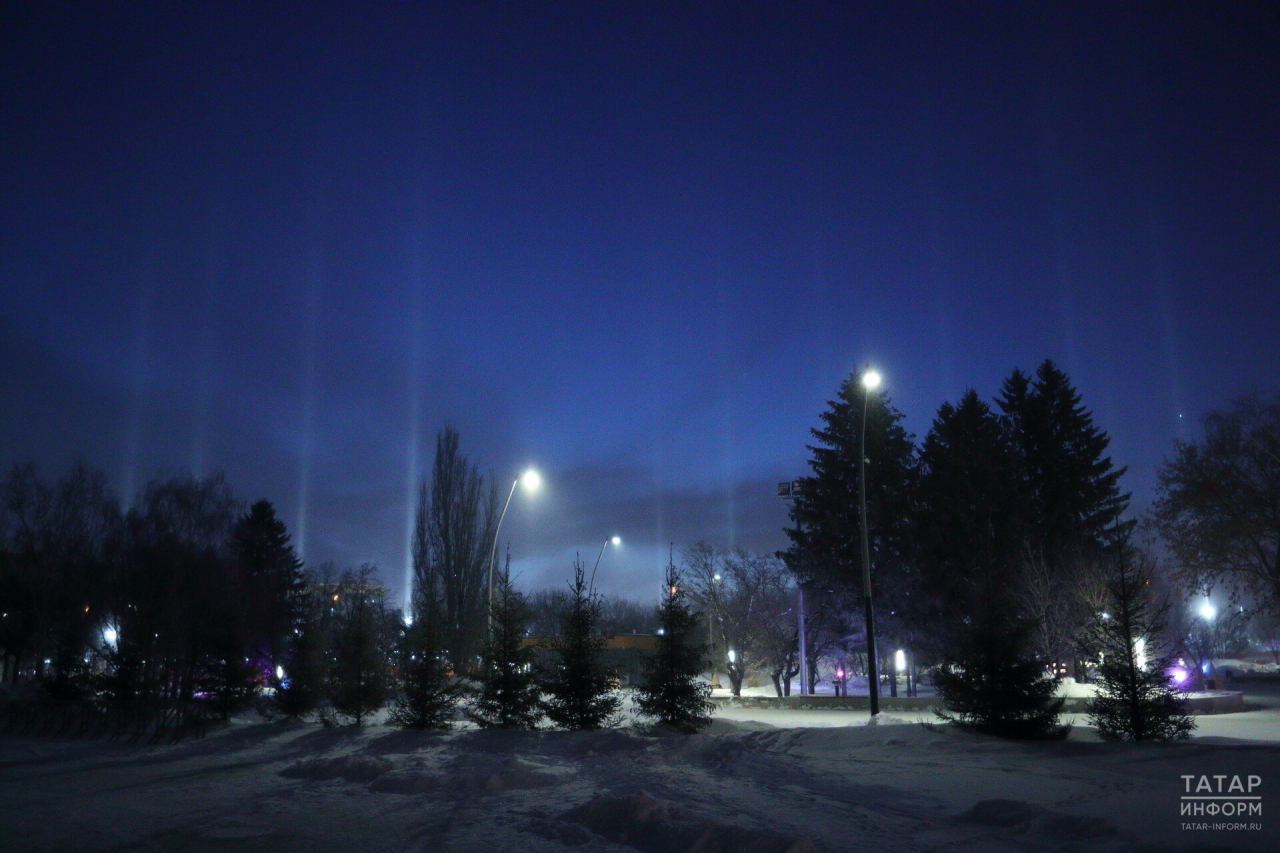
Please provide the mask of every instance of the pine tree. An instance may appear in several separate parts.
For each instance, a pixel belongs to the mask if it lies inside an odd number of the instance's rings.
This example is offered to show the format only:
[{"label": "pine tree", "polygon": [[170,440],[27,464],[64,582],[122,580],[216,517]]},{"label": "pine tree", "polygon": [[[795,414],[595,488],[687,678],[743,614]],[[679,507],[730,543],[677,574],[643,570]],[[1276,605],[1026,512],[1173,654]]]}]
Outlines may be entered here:
[{"label": "pine tree", "polygon": [[1049,359],[1040,365],[1033,380],[1017,370],[1006,380],[998,403],[1005,417],[1019,470],[1026,543],[1053,567],[1064,566],[1080,558],[1096,558],[1104,548],[1108,527],[1127,507],[1129,495],[1120,491],[1119,480],[1126,468],[1114,468],[1106,453],[1110,439],[1096,424],[1070,379]]},{"label": "pine tree", "polygon": [[535,669],[537,648],[523,642],[532,613],[524,597],[511,583],[508,567],[495,580],[491,635],[483,645],[479,678],[480,689],[467,712],[468,718],[483,728],[522,729],[535,729],[543,714],[538,678]]},{"label": "pine tree", "polygon": [[686,733],[694,733],[710,724],[714,706],[708,700],[711,686],[698,680],[705,663],[705,647],[696,640],[702,627],[687,605],[687,591],[683,588],[680,573],[673,564],[668,564],[660,613],[660,628],[654,657],[648,662],[646,677],[637,694],[637,704],[641,714],[654,720],[657,725]]},{"label": "pine tree", "polygon": [[340,614],[334,637],[334,663],[331,679],[331,698],[335,712],[351,718],[356,725],[385,705],[389,692],[388,656],[386,650],[386,616],[382,595],[373,582],[375,568],[366,564],[353,576],[348,576],[339,595]]},{"label": "pine tree", "polygon": [[445,730],[451,728],[462,691],[462,685],[451,673],[442,638],[441,623],[443,616],[441,597],[431,575],[422,578],[414,591],[414,621],[406,630],[402,664],[402,690],[388,721],[404,728],[423,730]]},{"label": "pine tree", "polygon": [[1092,647],[1101,652],[1096,698],[1088,705],[1089,720],[1103,739],[1117,741],[1171,741],[1187,739],[1195,726],[1167,677],[1175,659],[1166,637],[1169,602],[1153,603],[1151,599],[1152,565],[1134,550],[1123,531],[1118,531],[1112,559],[1112,569],[1107,582],[1108,610],[1098,616],[1091,635]]},{"label": "pine tree", "polygon": [[572,730],[593,729],[616,725],[622,700],[615,687],[615,679],[604,664],[603,655],[608,639],[597,631],[602,611],[600,597],[588,589],[584,567],[575,559],[575,578],[569,589],[570,593],[559,614],[559,635],[550,642],[549,648],[556,659],[544,682],[544,689],[549,695],[546,705],[547,716],[558,726]]},{"label": "pine tree", "polygon": [[[791,503],[790,516],[794,526],[785,530],[792,543],[784,555],[788,566],[802,582],[819,581],[847,590],[861,590],[861,560],[858,506],[859,447],[865,393],[859,372],[846,378],[828,409],[820,415],[825,426],[811,431],[817,443],[809,447],[813,475],[802,479],[800,492]],[[900,425],[903,417],[882,391],[866,398],[867,513],[876,599],[890,605],[897,579],[904,578],[911,535],[909,528],[917,467],[912,436]]]},{"label": "pine tree", "polygon": [[251,655],[264,659],[270,669],[281,663],[291,634],[302,617],[305,582],[301,561],[297,556],[284,523],[277,517],[274,506],[268,500],[258,500],[237,522],[232,531],[232,546],[242,580],[247,611],[247,641]]},{"label": "pine tree", "polygon": [[1016,581],[1020,544],[1017,526],[1017,474],[1012,450],[1003,423],[971,389],[955,404],[943,403],[921,447],[918,507],[913,523],[920,583],[911,603],[911,612],[919,624],[955,623],[957,614],[969,614],[981,605],[980,596],[996,581],[1007,584]]},{"label": "pine tree", "polygon": [[1007,604],[1003,604],[994,596],[988,596],[988,602],[964,628],[942,657],[934,674],[934,683],[948,710],[936,712],[940,718],[974,731],[1006,737],[1043,739],[1064,738],[1070,728],[1057,722],[1064,700],[1053,698],[1057,681],[1048,674],[1045,663],[1027,653],[1033,624],[1014,615]]}]

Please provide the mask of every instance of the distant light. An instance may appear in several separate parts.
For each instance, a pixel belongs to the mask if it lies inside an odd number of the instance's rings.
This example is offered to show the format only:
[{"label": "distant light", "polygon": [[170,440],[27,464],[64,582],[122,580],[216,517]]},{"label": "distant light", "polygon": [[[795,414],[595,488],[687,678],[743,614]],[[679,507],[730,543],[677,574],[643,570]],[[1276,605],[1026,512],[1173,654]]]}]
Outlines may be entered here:
[{"label": "distant light", "polygon": [[842,669],[837,669],[836,674],[837,678],[841,680],[845,679],[845,671]]},{"label": "distant light", "polygon": [[736,651],[733,649],[728,649],[728,659],[731,664],[736,662]]},{"label": "distant light", "polygon": [[904,650],[900,649],[895,652],[895,669],[900,672],[905,671],[906,667],[906,659]]},{"label": "distant light", "polygon": [[611,539],[611,543],[616,546],[620,545],[622,541],[620,537],[615,535]]},{"label": "distant light", "polygon": [[862,383],[867,390],[874,390],[881,384],[881,377],[879,373],[873,370],[868,370],[863,374]]},{"label": "distant light", "polygon": [[285,676],[285,671],[281,665],[277,665],[275,670],[276,678],[279,680],[283,680]]},{"label": "distant light", "polygon": [[1216,609],[1210,601],[1206,600],[1200,607],[1198,612],[1200,616],[1207,621],[1213,620],[1216,615]]},{"label": "distant light", "polygon": [[414,620],[412,614],[405,614],[403,618],[404,623],[406,627],[412,627]]},{"label": "distant light", "polygon": [[665,629],[662,628],[658,628],[656,632],[657,635],[661,636],[665,634]]},{"label": "distant light", "polygon": [[528,469],[521,477],[521,485],[528,491],[533,492],[538,490],[541,485],[541,478],[537,471],[533,469]]},{"label": "distant light", "polygon": [[715,581],[719,581],[722,579],[720,574],[716,573],[713,577],[714,582]]},{"label": "distant light", "polygon": [[106,642],[114,647],[118,638],[118,632],[113,628],[108,628],[103,632],[103,637]]},{"label": "distant light", "polygon": [[337,602],[339,599],[339,595],[335,593],[332,597],[332,601]]},{"label": "distant light", "polygon": [[1174,684],[1181,684],[1187,679],[1188,675],[1187,669],[1175,668],[1170,671],[1170,675]]},{"label": "distant light", "polygon": [[1139,669],[1145,670],[1147,665],[1147,660],[1145,652],[1145,638],[1139,637],[1135,643],[1135,653],[1136,663]]},{"label": "distant light", "polygon": [[1205,661],[1202,665],[1202,672],[1207,675],[1210,670],[1210,661]]},{"label": "distant light", "polygon": [[1106,612],[1102,612],[1101,617],[1104,620],[1108,620],[1110,619],[1110,615]]}]

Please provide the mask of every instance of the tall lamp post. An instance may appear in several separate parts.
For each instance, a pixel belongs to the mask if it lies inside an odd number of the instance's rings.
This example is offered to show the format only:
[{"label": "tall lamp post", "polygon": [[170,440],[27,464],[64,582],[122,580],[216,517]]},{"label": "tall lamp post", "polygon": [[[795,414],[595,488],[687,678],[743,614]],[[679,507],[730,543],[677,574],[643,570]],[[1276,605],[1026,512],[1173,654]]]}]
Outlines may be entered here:
[{"label": "tall lamp post", "polygon": [[494,535],[489,562],[488,579],[487,635],[492,637],[492,623],[493,617],[492,610],[494,565],[496,556],[496,549],[502,524],[506,513],[517,486],[523,484],[527,491],[534,492],[540,487],[541,481],[540,477],[536,470],[530,469],[515,478],[505,503],[497,526]]},{"label": "tall lamp post", "polygon": [[871,583],[866,494],[866,468],[865,443],[868,402],[870,393],[880,385],[881,376],[868,366],[860,379],[864,389],[864,403],[860,433],[859,456],[859,487],[863,584],[867,641],[869,701],[872,718],[879,713],[879,689],[875,646],[873,604]]},{"label": "tall lamp post", "polygon": [[618,547],[621,543],[621,538],[615,535],[605,539],[593,568],[589,584],[588,594],[590,595],[593,588],[595,575],[605,550],[610,543]]}]

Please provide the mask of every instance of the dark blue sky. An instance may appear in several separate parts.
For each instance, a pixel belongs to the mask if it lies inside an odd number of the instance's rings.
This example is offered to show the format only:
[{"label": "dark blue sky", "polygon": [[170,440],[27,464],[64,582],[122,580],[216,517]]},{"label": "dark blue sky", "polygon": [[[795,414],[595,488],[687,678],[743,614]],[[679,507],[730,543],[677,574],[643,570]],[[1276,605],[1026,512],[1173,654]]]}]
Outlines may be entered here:
[{"label": "dark blue sky", "polygon": [[4,4],[0,55],[0,462],[34,460],[54,474],[79,456],[107,469],[126,495],[166,469],[224,470],[241,496],[274,500],[308,560],[376,561],[393,587],[403,578],[409,487],[428,467],[437,429],[456,423],[466,453],[504,481],[532,462],[547,482],[537,501],[516,497],[503,534],[529,586],[561,581],[576,549],[591,561],[607,533],[626,540],[601,566],[604,590],[654,596],[667,545],[701,540],[773,550],[786,545],[774,483],[804,473],[810,429],[848,371],[872,361],[918,436],[941,402],[973,387],[989,398],[1012,369],[1054,358],[1070,373],[1105,430],[1140,507],[1151,496],[1156,466],[1205,411],[1248,389],[1280,386],[1280,18],[1271,4],[1158,4],[422,4]]}]

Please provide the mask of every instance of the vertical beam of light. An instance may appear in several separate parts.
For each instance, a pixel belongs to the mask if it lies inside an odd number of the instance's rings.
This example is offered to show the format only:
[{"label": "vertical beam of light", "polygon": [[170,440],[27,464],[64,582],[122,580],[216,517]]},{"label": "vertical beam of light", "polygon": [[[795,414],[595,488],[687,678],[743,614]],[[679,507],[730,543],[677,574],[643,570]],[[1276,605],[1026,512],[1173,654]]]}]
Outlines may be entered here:
[{"label": "vertical beam of light", "polygon": [[419,253],[415,251],[411,271],[410,294],[410,322],[408,395],[408,420],[405,479],[405,558],[403,600],[403,613],[407,616],[412,615],[413,567],[413,538],[417,505],[416,496],[419,477],[419,428],[421,401],[422,345],[423,310],[422,301],[422,266]]},{"label": "vertical beam of light", "polygon": [[215,300],[225,267],[225,223],[227,216],[225,194],[220,194],[219,199],[211,205],[210,220],[206,225],[204,248],[204,266],[198,327],[198,341],[199,359],[194,390],[194,417],[191,452],[191,469],[196,478],[204,475],[209,442],[209,414],[212,390],[215,337],[217,330],[217,319],[215,315]]},{"label": "vertical beam of light", "polygon": [[153,261],[148,256],[139,275],[137,289],[137,305],[135,319],[133,359],[131,374],[130,415],[124,438],[124,451],[120,476],[120,495],[126,509],[133,506],[136,492],[145,386],[148,378],[150,340],[153,305],[154,278],[152,269]]},{"label": "vertical beam of light", "polygon": [[1154,276],[1154,287],[1158,312],[1161,324],[1162,340],[1166,365],[1169,401],[1172,407],[1177,439],[1185,441],[1189,438],[1189,426],[1184,416],[1185,404],[1183,377],[1178,352],[1178,338],[1170,289],[1168,261],[1169,248],[1162,225],[1153,209],[1150,222],[1150,238]]},{"label": "vertical beam of light", "polygon": [[308,542],[309,496],[313,459],[315,414],[317,390],[317,347],[320,293],[324,273],[323,262],[319,248],[315,246],[312,253],[312,260],[308,284],[305,329],[304,355],[302,371],[302,387],[299,452],[299,474],[297,544],[298,557],[305,562]]}]

